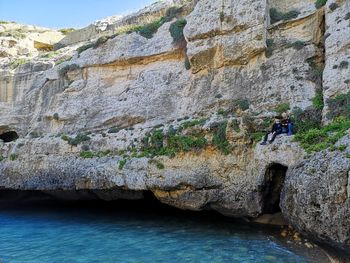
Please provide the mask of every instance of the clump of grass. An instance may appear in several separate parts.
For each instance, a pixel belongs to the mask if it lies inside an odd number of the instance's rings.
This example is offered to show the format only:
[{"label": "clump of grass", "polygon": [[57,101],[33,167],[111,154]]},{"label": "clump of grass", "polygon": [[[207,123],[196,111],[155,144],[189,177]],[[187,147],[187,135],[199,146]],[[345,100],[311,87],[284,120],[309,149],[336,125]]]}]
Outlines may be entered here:
[{"label": "clump of grass", "polygon": [[349,12],[344,16],[344,20],[349,20],[350,18],[350,12]]},{"label": "clump of grass", "polygon": [[218,148],[224,155],[228,155],[229,154],[231,150],[231,146],[228,140],[226,135],[227,121],[225,121],[223,122],[217,123],[213,125],[212,124],[211,130],[212,128],[213,132],[212,144]]},{"label": "clump of grass", "polygon": [[59,29],[58,31],[65,35],[69,35],[68,34],[75,31],[77,29],[71,28],[62,28],[64,29]]},{"label": "clump of grass", "polygon": [[275,109],[275,112],[280,115],[281,114],[290,110],[290,104],[288,103],[283,103],[279,104]]},{"label": "clump of grass", "polygon": [[328,117],[331,119],[334,119],[338,117],[343,117],[350,118],[350,90],[348,93],[344,94],[340,94],[334,98],[328,99],[327,102],[329,109]]},{"label": "clump of grass", "polygon": [[135,28],[136,32],[137,32],[142,36],[148,39],[154,38],[153,37],[153,36],[164,23],[166,22],[164,17],[161,18],[145,25]]},{"label": "clump of grass", "polygon": [[342,69],[347,69],[349,64],[349,62],[344,60],[345,61],[341,61],[339,65],[339,68]]},{"label": "clump of grass", "polygon": [[311,129],[319,129],[321,126],[322,116],[321,111],[316,109],[312,107],[303,111],[302,109],[295,107],[297,108],[293,108],[292,113],[292,119],[295,120],[294,125],[294,132],[299,133],[301,132],[305,132]]},{"label": "clump of grass", "polygon": [[203,125],[206,121],[208,119],[204,119],[204,118],[202,119],[198,119],[190,121],[187,121],[181,124],[181,128],[184,129],[185,129],[199,125]]},{"label": "clump of grass", "polygon": [[286,46],[288,47],[291,47],[295,49],[296,50],[301,50],[306,44],[306,42],[298,40],[299,41],[292,42],[294,43],[290,43]]},{"label": "clump of grass", "polygon": [[185,61],[184,65],[185,63],[185,68],[186,70],[190,70],[191,69],[191,65],[188,57],[186,56]]},{"label": "clump of grass", "polygon": [[271,57],[273,55],[273,51],[275,47],[274,40],[272,39],[267,39],[266,42],[266,47],[267,47],[265,51],[265,54],[267,58]]},{"label": "clump of grass", "polygon": [[235,99],[234,101],[233,99],[232,106],[234,110],[235,110],[239,109],[243,111],[248,110],[250,106],[250,103],[248,99]]},{"label": "clump of grass", "polygon": [[14,161],[19,157],[15,154],[11,154],[9,157],[10,161]]},{"label": "clump of grass", "polygon": [[20,58],[22,59],[17,59],[10,64],[10,68],[13,69],[15,69],[21,65],[23,65],[29,62],[30,61],[24,58]]},{"label": "clump of grass", "polygon": [[322,83],[322,78],[324,69],[324,65],[321,64],[316,62],[316,57],[307,58],[305,62],[309,64],[310,69],[308,70],[307,79],[313,82],[320,84]]},{"label": "clump of grass", "polygon": [[90,151],[84,151],[80,153],[80,157],[84,159],[93,158],[94,158],[94,153]]},{"label": "clump of grass", "polygon": [[323,110],[324,106],[324,100],[323,91],[322,89],[318,89],[315,96],[312,100],[313,107],[318,110]]},{"label": "clump of grass", "polygon": [[94,158],[99,158],[107,156],[111,154],[111,151],[110,150],[94,152],[87,150],[83,150],[85,151],[80,152],[80,157],[85,159]]},{"label": "clump of grass", "polygon": [[183,30],[187,23],[188,22],[184,19],[180,19],[170,25],[169,30],[172,37],[174,43],[178,43],[184,40],[185,39],[184,37]]},{"label": "clump of grass", "polygon": [[[170,7],[166,12],[165,16],[145,25],[139,26],[134,27],[131,31],[134,31],[138,33],[142,36],[146,38],[151,39],[153,36],[164,23],[169,22],[180,14],[182,10],[182,8],[172,7]],[[181,22],[178,26],[181,28]],[[183,20],[182,23],[184,22]]]},{"label": "clump of grass", "polygon": [[347,145],[339,145],[337,148],[338,150],[343,152],[344,151],[347,149]]},{"label": "clump of grass", "polygon": [[238,120],[234,119],[233,121],[232,119],[231,126],[235,132],[240,133],[241,129],[240,128],[240,124]]},{"label": "clump of grass", "polygon": [[346,118],[341,117],[336,119],[333,123],[317,129],[311,129],[305,132],[300,132],[295,135],[295,140],[298,141],[305,150],[308,153],[321,151],[331,147],[341,138],[346,135],[346,131],[350,128],[350,120]]},{"label": "clump of grass", "polygon": [[24,32],[23,29],[18,29],[16,30],[11,30],[0,32],[0,36],[7,37],[12,37],[16,39],[22,39],[26,38],[25,30]]},{"label": "clump of grass", "polygon": [[317,0],[315,3],[315,7],[318,9],[324,6],[327,2],[327,0]]},{"label": "clump of grass", "polygon": [[127,160],[125,159],[121,159],[119,162],[119,164],[118,169],[121,170],[123,169],[126,164]]},{"label": "clump of grass", "polygon": [[5,21],[0,21],[0,24],[9,24],[11,22]]},{"label": "clump of grass", "polygon": [[74,138],[66,135],[62,135],[61,138],[62,140],[67,141],[69,145],[74,146],[78,146],[80,143],[85,142],[91,140],[91,138],[86,134],[77,134]]},{"label": "clump of grass", "polygon": [[55,120],[59,120],[59,114],[58,113],[54,113],[53,116],[54,121]]},{"label": "clump of grass", "polygon": [[71,64],[67,65],[63,67],[59,70],[59,76],[62,77],[66,75],[67,72],[68,74],[68,72],[73,70],[80,69],[80,66],[76,64]]},{"label": "clump of grass", "polygon": [[95,44],[96,43],[88,43],[84,45],[76,49],[76,50],[78,53],[79,54],[80,54],[84,51],[90,48],[93,48]]},{"label": "clump of grass", "polygon": [[299,11],[295,10],[290,11],[285,13],[279,11],[275,8],[271,8],[270,10],[270,14],[271,24],[273,24],[279,21],[284,21],[293,19],[297,17],[300,13]]},{"label": "clump of grass", "polygon": [[165,169],[165,167],[163,163],[159,161],[154,159],[150,159],[148,162],[149,164],[153,164],[157,166],[156,167],[160,170]]},{"label": "clump of grass", "polygon": [[117,133],[121,130],[120,129],[116,127],[113,127],[111,128],[106,132],[111,134],[112,133]]},{"label": "clump of grass", "polygon": [[103,36],[99,38],[94,42],[92,47],[94,48],[92,49],[96,49],[97,48],[108,41],[111,37],[105,36]]},{"label": "clump of grass", "polygon": [[71,60],[72,56],[66,56],[68,57],[64,57],[56,61],[55,64],[56,66],[64,62]]},{"label": "clump of grass", "polygon": [[251,141],[252,141],[254,146],[263,139],[263,138],[265,134],[265,132],[259,131],[255,132],[253,132],[249,134],[249,137]]},{"label": "clump of grass", "polygon": [[339,7],[337,3],[332,3],[329,5],[329,9],[332,11],[333,11]]}]

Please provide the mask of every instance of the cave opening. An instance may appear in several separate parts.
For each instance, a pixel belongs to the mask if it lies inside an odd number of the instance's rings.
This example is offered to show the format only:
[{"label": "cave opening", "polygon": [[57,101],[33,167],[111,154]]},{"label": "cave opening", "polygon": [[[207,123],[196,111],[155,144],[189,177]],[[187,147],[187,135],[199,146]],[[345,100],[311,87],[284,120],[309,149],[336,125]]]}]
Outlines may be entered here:
[{"label": "cave opening", "polygon": [[265,175],[265,181],[263,191],[263,214],[273,214],[281,212],[280,204],[280,197],[288,167],[277,163],[272,163],[267,169]]},{"label": "cave opening", "polygon": [[4,141],[6,143],[14,141],[18,139],[19,138],[18,134],[14,131],[10,131],[8,132],[7,132],[0,134],[0,139]]}]

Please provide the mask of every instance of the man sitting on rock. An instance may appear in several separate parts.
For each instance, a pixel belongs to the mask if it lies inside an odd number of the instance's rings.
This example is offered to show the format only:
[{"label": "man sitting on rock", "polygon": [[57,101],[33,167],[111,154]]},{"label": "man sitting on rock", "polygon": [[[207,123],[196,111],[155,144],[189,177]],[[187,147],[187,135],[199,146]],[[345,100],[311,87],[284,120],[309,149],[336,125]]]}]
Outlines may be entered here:
[{"label": "man sitting on rock", "polygon": [[[282,134],[282,124],[279,117],[276,117],[275,119],[275,123],[274,123],[271,131],[272,137],[269,142],[271,145],[275,139],[277,135]],[[267,143],[268,137],[270,133],[267,133],[265,136],[264,141],[260,144],[262,145],[266,145]]]}]

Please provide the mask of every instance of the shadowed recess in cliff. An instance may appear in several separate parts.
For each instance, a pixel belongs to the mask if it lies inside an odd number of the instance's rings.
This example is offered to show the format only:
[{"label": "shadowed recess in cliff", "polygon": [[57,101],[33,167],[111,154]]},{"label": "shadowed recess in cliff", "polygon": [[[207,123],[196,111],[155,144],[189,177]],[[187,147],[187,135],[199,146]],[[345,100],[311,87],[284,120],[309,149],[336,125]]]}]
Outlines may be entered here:
[{"label": "shadowed recess in cliff", "polygon": [[282,165],[277,163],[272,163],[274,164],[269,165],[266,171],[265,176],[265,182],[263,192],[264,193],[263,198],[263,214],[273,214],[281,211],[280,205],[279,207],[281,191],[283,187],[286,174],[288,167]]},{"label": "shadowed recess in cliff", "polygon": [[4,141],[5,143],[17,140],[19,138],[18,134],[14,131],[11,131],[7,132],[0,134],[0,139]]}]

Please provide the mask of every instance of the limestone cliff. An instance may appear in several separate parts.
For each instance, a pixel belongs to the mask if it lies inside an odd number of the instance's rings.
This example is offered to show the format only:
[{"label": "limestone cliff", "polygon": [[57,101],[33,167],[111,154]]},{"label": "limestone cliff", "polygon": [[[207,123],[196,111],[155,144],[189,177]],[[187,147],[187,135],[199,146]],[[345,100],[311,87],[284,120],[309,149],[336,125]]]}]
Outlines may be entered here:
[{"label": "limestone cliff", "polygon": [[[261,133],[269,129],[271,117],[286,110],[302,112],[300,116],[315,115],[316,121],[331,122],[335,97],[349,92],[350,60],[349,1],[328,1],[327,6],[316,8],[314,1],[278,1],[255,0],[233,1],[195,0],[159,2],[137,13],[122,17],[111,18],[74,32],[63,39],[56,39],[55,51],[46,52],[39,49],[24,62],[15,62],[23,54],[18,51],[12,53],[15,43],[7,36],[0,37],[4,56],[0,61],[0,134],[1,142],[0,185],[3,189],[38,190],[63,197],[63,191],[76,191],[74,199],[87,190],[90,198],[114,199],[119,198],[142,198],[143,191],[151,191],[160,201],[180,208],[193,210],[212,209],[233,217],[254,217],[279,210],[279,196],[286,170],[303,162],[306,152],[290,137],[281,135],[274,144],[267,146],[255,145],[262,137]],[[349,225],[345,225],[346,237],[330,237],[343,248],[349,248]],[[312,103],[320,93],[326,106],[323,112]],[[298,228],[322,240],[317,228]],[[298,225],[298,216],[290,215],[286,208],[285,215],[294,225]],[[349,205],[349,195],[347,191],[344,201]],[[309,209],[307,201],[300,209]],[[291,188],[284,188],[285,197]],[[309,216],[304,220],[315,220]],[[25,32],[24,39],[30,38]]]}]

